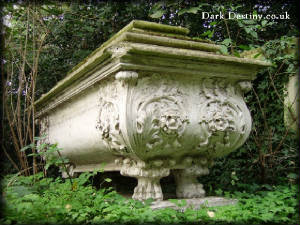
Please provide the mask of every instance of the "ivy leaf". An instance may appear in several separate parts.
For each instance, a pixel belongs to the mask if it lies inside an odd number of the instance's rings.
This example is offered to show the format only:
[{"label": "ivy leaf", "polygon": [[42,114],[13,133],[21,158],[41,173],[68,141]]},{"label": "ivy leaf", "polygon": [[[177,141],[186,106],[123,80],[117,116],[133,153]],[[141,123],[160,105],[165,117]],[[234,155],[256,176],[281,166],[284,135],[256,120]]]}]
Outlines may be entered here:
[{"label": "ivy leaf", "polygon": [[289,73],[293,72],[294,68],[294,64],[289,64],[289,65],[286,71]]},{"label": "ivy leaf", "polygon": [[185,13],[191,13],[196,14],[200,8],[198,7],[194,7],[187,9],[183,9],[178,12],[178,14],[179,16]]},{"label": "ivy leaf", "polygon": [[233,41],[229,38],[226,39],[221,42],[221,43],[226,46],[229,46],[232,42]]},{"label": "ivy leaf", "polygon": [[221,53],[226,55],[227,53],[228,55],[228,51],[227,46],[223,45],[220,46],[220,51]]},{"label": "ivy leaf", "polygon": [[165,12],[165,10],[159,10],[150,15],[151,18],[156,18],[154,19],[161,18]]},{"label": "ivy leaf", "polygon": [[244,27],[244,25],[240,20],[236,21],[238,22],[239,27]]},{"label": "ivy leaf", "polygon": [[105,181],[109,183],[109,182],[113,181],[109,178],[106,178]]},{"label": "ivy leaf", "polygon": [[247,27],[244,27],[245,30],[248,35],[251,31],[251,28]]},{"label": "ivy leaf", "polygon": [[89,32],[94,32],[95,29],[93,27],[89,26],[85,26],[84,28]]},{"label": "ivy leaf", "polygon": [[263,27],[267,24],[268,21],[267,20],[263,20],[261,23]]},{"label": "ivy leaf", "polygon": [[212,38],[214,33],[214,31],[213,31],[208,34],[208,38]]},{"label": "ivy leaf", "polygon": [[252,30],[250,33],[254,38],[258,38],[257,32],[256,32]]},{"label": "ivy leaf", "polygon": [[250,47],[246,45],[239,45],[238,47],[243,50],[250,50]]},{"label": "ivy leaf", "polygon": [[245,20],[243,22],[246,24],[252,25],[257,23],[256,22],[255,20]]},{"label": "ivy leaf", "polygon": [[209,36],[207,37],[212,36],[212,31],[210,30],[207,31],[201,34],[202,37]]}]

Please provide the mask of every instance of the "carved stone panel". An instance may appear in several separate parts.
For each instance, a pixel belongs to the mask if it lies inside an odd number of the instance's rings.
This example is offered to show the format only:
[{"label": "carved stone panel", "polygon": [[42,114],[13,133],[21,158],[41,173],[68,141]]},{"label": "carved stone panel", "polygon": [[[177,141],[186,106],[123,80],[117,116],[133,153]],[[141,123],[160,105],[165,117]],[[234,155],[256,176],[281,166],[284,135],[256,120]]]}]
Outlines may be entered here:
[{"label": "carved stone panel", "polygon": [[207,155],[212,158],[224,155],[234,150],[242,144],[248,136],[251,128],[251,120],[249,112],[243,100],[242,90],[237,81],[224,81],[224,79],[195,79],[193,84],[186,80],[184,76],[178,76],[151,74],[138,79],[137,84],[133,85],[128,88],[127,109],[127,132],[132,150],[139,157],[144,160],[158,157],[163,158],[173,158],[177,161],[185,155]]},{"label": "carved stone panel", "polygon": [[244,143],[244,141],[248,138],[251,128],[251,117],[248,109],[243,100],[241,89],[239,87],[237,82],[227,81],[220,79],[203,79],[201,86],[200,95],[204,96],[205,100],[200,104],[199,111],[199,120],[198,122],[201,128],[201,132],[200,141],[197,147],[198,150],[206,149],[209,156],[216,157],[225,155],[234,150]]},{"label": "carved stone panel", "polygon": [[119,82],[115,81],[108,85],[102,85],[100,89],[99,106],[99,110],[100,110],[97,124],[96,128],[100,131],[100,139],[105,143],[106,147],[114,153],[118,155],[123,155],[128,153],[128,149],[124,141],[123,135],[120,126],[120,112],[121,108],[119,103],[120,99],[118,87],[121,89],[122,87],[119,86]]}]

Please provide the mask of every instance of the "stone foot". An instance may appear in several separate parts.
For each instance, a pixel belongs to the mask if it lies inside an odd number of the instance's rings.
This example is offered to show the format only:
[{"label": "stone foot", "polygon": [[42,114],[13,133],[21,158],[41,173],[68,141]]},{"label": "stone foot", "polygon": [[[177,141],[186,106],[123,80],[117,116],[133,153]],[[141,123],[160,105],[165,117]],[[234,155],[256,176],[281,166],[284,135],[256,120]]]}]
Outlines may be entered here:
[{"label": "stone foot", "polygon": [[160,183],[160,178],[154,178],[154,179],[147,177],[138,177],[138,185],[135,187],[133,196],[132,197],[133,199],[138,200],[145,200],[151,198],[155,200],[163,200],[163,195]]},{"label": "stone foot", "polygon": [[160,183],[161,178],[169,175],[170,170],[165,168],[146,168],[144,161],[137,161],[127,158],[124,160],[118,160],[117,164],[120,163],[121,167],[120,174],[126,176],[135,177],[138,181],[138,185],[135,187],[133,196],[132,197],[133,199],[142,201],[151,198],[155,200],[163,200],[163,195]]},{"label": "stone foot", "polygon": [[174,175],[176,184],[176,196],[179,198],[201,198],[205,196],[205,191],[202,184],[198,182],[197,177],[199,176],[208,174],[209,172],[208,168],[206,167],[201,166],[197,165],[192,165],[192,166],[186,169],[178,170],[174,170],[172,171]]}]

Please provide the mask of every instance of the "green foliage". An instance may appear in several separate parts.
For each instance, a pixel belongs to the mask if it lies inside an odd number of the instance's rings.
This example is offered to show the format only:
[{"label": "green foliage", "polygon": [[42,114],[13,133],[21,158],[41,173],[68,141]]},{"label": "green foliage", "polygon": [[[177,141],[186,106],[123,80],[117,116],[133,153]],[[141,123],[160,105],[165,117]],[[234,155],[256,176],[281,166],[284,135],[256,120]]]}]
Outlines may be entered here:
[{"label": "green foliage", "polygon": [[[205,38],[216,42],[221,45],[221,53],[240,57],[243,51],[250,50],[260,47],[261,51],[254,55],[253,58],[258,58],[262,56],[273,62],[274,67],[260,72],[253,84],[253,90],[244,96],[253,118],[253,127],[251,136],[245,145],[225,159],[219,159],[213,170],[214,175],[220,179],[224,185],[231,186],[231,172],[235,171],[240,179],[251,179],[255,182],[273,182],[278,181],[277,177],[295,173],[298,167],[298,161],[297,140],[289,133],[281,145],[281,141],[285,134],[283,119],[284,106],[281,100],[284,95],[284,84],[298,66],[295,56],[284,50],[290,48],[296,48],[290,41],[291,37],[298,34],[296,20],[281,20],[203,19],[202,12],[209,12],[213,14],[233,12],[243,14],[279,14],[285,11],[294,19],[296,12],[296,7],[291,7],[293,2],[289,1],[280,2],[262,1],[247,2],[241,1],[189,1],[178,0],[174,1],[105,2],[101,1],[92,4],[88,2],[84,3],[73,2],[59,3],[51,1],[37,8],[39,14],[43,16],[43,23],[48,29],[40,33],[47,33],[39,60],[39,71],[37,79],[36,98],[49,90],[59,80],[63,78],[69,70],[110,37],[134,19],[148,20],[166,24],[186,27],[190,29],[190,36],[199,39]],[[12,33],[17,46],[25,40],[26,4],[20,3],[21,7],[15,9],[11,3],[5,5],[4,15],[14,11],[16,16],[13,20],[13,27],[4,26],[6,33]],[[267,119],[268,128],[265,127],[264,114]],[[19,77],[15,76],[12,85],[17,82]],[[258,99],[260,100],[263,110],[259,108]],[[17,53],[14,60],[18,60]],[[272,81],[269,75],[274,76]],[[253,91],[257,92],[257,98]],[[10,140],[9,136],[5,140]],[[10,142],[6,141],[8,146]]]},{"label": "green foliage", "polygon": [[24,147],[19,151],[24,152],[25,152],[30,149],[35,149],[38,151],[35,153],[27,154],[27,156],[39,157],[40,158],[46,161],[46,162],[43,169],[48,170],[50,166],[56,166],[60,167],[62,171],[66,171],[66,166],[69,162],[69,159],[61,155],[60,152],[62,149],[57,147],[57,143],[55,144],[50,144],[45,142],[44,140],[46,139],[46,135],[45,135],[41,137],[35,137],[34,140],[37,141],[37,144],[33,143]]},{"label": "green foliage", "polygon": [[[293,19],[297,12],[291,1],[264,1],[245,2],[241,1],[213,1],[178,1],[100,2],[96,4],[84,3],[55,3],[38,7],[48,30],[40,33],[42,40],[44,32],[49,32],[45,39],[39,61],[39,74],[37,78],[36,98],[46,92],[74,66],[133,19],[140,19],[190,28],[190,36],[200,39],[205,38],[216,42],[221,45],[221,53],[241,57],[243,51],[259,49],[252,58],[263,57],[271,61],[274,66],[259,73],[253,83],[253,90],[244,96],[253,118],[253,127],[250,137],[244,146],[224,158],[217,159],[210,175],[200,179],[209,193],[236,198],[240,200],[237,206],[205,208],[198,210],[187,209],[184,213],[170,209],[153,211],[149,209],[150,200],[146,205],[124,198],[111,189],[96,190],[89,184],[89,180],[95,173],[83,174],[71,183],[58,178],[42,178],[41,173],[31,177],[9,176],[2,182],[6,205],[4,218],[0,223],[64,223],[148,223],[201,222],[215,224],[219,221],[260,224],[270,222],[296,224],[299,220],[297,211],[299,196],[295,184],[298,178],[299,160],[298,141],[291,131],[287,133],[283,123],[285,105],[282,100],[285,95],[285,83],[298,67],[298,55],[293,54],[291,50],[296,48],[292,38],[299,33],[295,20],[210,20],[202,18],[201,11],[216,14],[223,12],[279,14],[286,10]],[[18,47],[25,39],[26,6],[14,10],[12,4],[8,4],[3,13],[15,12],[16,17],[13,21],[13,28],[4,27],[7,34],[12,33],[15,44],[13,49],[14,57],[5,55],[5,59],[18,61]],[[50,157],[51,153],[59,152],[56,146],[41,145],[40,148],[52,149],[47,153],[42,151],[39,156],[49,155],[48,166],[66,162]],[[12,78],[12,89],[17,86],[18,76]],[[259,2],[261,7],[267,7],[265,12],[255,5]],[[175,200],[176,204],[183,207],[185,203]],[[33,53],[29,51],[29,63]],[[8,147],[10,138],[5,138]],[[109,178],[102,182],[111,182]]]},{"label": "green foliage", "polygon": [[104,2],[102,1],[94,4],[88,3],[78,3],[74,2],[70,3],[63,3],[61,8],[57,2],[54,8],[61,10],[53,20],[54,24],[50,29],[50,34],[46,40],[47,48],[41,56],[40,65],[40,75],[37,82],[38,88],[37,97],[48,91],[59,80],[63,78],[69,70],[86,57],[114,34],[134,19],[144,19],[148,18],[146,12],[149,7],[144,1],[140,3],[136,2],[127,3],[123,2]]},{"label": "green foliage", "polygon": [[299,168],[298,159],[299,155],[297,150],[298,148],[298,141],[297,136],[284,125],[284,112],[285,108],[284,99],[286,92],[285,85],[291,75],[296,74],[296,69],[298,66],[298,61],[296,55],[297,50],[295,45],[296,41],[293,37],[282,36],[280,39],[267,42],[262,48],[262,54],[272,62],[274,66],[269,68],[265,71],[261,72],[253,83],[253,91],[248,93],[245,98],[253,118],[253,126],[251,136],[244,147],[251,155],[257,152],[256,159],[252,157],[252,163],[256,163],[260,168],[259,173],[263,182],[272,181],[281,176],[286,177],[288,173],[295,172]]},{"label": "green foliage", "polygon": [[[299,195],[296,185],[275,186],[271,186],[269,191],[257,191],[249,194],[245,192],[223,192],[219,189],[217,192],[227,197],[235,198],[239,200],[238,204],[234,206],[216,207],[209,207],[204,206],[198,210],[188,208],[184,211],[180,210],[178,211],[168,208],[154,211],[150,209],[151,199],[144,202],[144,203],[123,197],[110,188],[97,190],[90,184],[90,177],[95,175],[95,173],[83,173],[77,178],[73,180],[77,187],[71,191],[71,183],[63,181],[60,177],[56,179],[50,178],[43,178],[42,173],[27,177],[9,175],[2,182],[2,186],[5,206],[4,211],[4,218],[0,220],[1,224],[28,224],[32,223],[45,224],[75,224],[114,223],[132,223],[136,224],[147,223],[163,224],[172,223],[187,223],[220,224],[220,222],[230,223],[255,224],[261,224],[265,222],[270,222],[290,224],[296,223],[299,215],[297,211]],[[178,200],[171,200],[180,207],[186,207],[186,202]]]},{"label": "green foliage", "polygon": [[299,191],[297,185],[293,185],[289,186],[268,186],[272,190],[266,191],[259,191],[255,193],[250,194],[245,192],[238,192],[236,191],[232,193],[226,192],[225,191],[224,196],[238,199],[239,201],[237,206],[216,207],[215,212],[216,217],[215,218],[216,220],[237,221],[244,223],[256,223],[269,222],[291,224],[296,223],[299,219],[299,215],[297,211],[299,204]]}]

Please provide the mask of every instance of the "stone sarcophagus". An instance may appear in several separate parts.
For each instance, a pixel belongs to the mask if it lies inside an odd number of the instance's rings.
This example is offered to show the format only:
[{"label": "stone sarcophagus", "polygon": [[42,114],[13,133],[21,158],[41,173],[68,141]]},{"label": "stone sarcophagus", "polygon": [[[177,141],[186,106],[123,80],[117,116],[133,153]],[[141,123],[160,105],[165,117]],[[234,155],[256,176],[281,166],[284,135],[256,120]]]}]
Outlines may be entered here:
[{"label": "stone sarcophagus", "polygon": [[176,195],[181,198],[199,198],[205,195],[202,184],[198,183],[196,178],[209,172],[208,168],[212,165],[214,158],[223,156],[235,150],[245,142],[251,130],[251,115],[243,99],[243,93],[251,89],[251,82],[259,69],[269,65],[267,62],[221,55],[217,45],[187,37],[188,29],[142,21],[133,21],[111,38],[82,62],[71,70],[67,76],[35,103],[41,134],[47,134],[46,143],[56,143],[63,149],[60,153],[71,161],[70,172],[92,171],[105,163],[105,171],[119,171],[123,175],[137,178],[138,184],[134,191],[133,198],[140,200],[151,198],[158,200],[163,198],[160,182],[161,178],[169,175],[171,170],[174,175],[177,184]]}]

